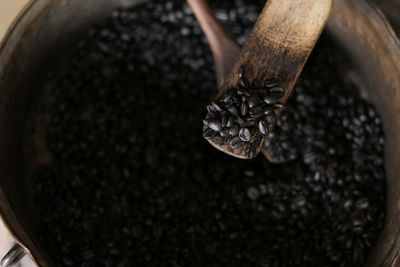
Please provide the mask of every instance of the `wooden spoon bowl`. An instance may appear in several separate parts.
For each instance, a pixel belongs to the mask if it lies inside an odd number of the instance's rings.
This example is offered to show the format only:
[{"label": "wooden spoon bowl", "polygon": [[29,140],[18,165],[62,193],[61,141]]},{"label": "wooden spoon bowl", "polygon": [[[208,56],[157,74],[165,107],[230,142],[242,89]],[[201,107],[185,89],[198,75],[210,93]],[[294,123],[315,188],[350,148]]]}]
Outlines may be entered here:
[{"label": "wooden spoon bowl", "polygon": [[[227,90],[232,88],[247,89],[240,77],[244,75],[249,82],[258,81],[261,85],[266,81],[274,79],[279,80],[279,87],[284,88],[284,92],[280,99],[280,106],[274,112],[277,118],[288,97],[328,18],[332,3],[331,0],[314,1],[310,0],[302,0],[296,1],[296,7],[293,6],[293,1],[287,0],[269,0],[260,15],[250,35],[217,95],[216,102],[226,95]],[[239,158],[247,159],[254,158],[260,151],[266,134],[256,130],[249,140],[241,138],[245,145],[236,148],[232,145],[232,141],[237,135],[224,136],[220,137],[216,134],[210,138],[206,138],[214,147],[226,153]],[[207,122],[213,117],[209,112],[206,117],[206,122],[202,131],[207,135],[211,132]],[[276,118],[264,125],[268,132],[272,131]],[[215,132],[222,133],[217,129],[225,127],[222,123],[219,127],[214,127]],[[239,123],[239,127],[246,130],[247,128]],[[218,119],[216,123],[221,123]]]}]

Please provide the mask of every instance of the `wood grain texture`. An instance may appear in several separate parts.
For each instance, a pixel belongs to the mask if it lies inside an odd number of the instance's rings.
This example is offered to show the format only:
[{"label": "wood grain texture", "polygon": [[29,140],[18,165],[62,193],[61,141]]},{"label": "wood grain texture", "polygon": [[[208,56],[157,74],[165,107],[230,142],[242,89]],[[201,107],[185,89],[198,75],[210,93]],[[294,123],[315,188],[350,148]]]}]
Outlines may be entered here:
[{"label": "wood grain texture", "polygon": [[[285,94],[281,101],[284,105],[290,94],[297,79],[303,68],[305,63],[311,52],[328,18],[332,4],[332,0],[321,0],[317,1],[309,0],[299,0],[295,2],[288,0],[269,0],[260,15],[248,39],[242,49],[236,62],[233,66],[219,92],[218,91],[217,99],[223,95],[227,89],[234,87],[238,84],[239,80],[238,72],[240,65],[244,66],[246,77],[251,82],[254,78],[263,81],[270,78],[279,78],[281,82],[281,86],[285,89]],[[237,149],[230,153],[226,144],[220,145],[209,139],[210,144],[222,151],[233,156],[244,159],[249,158],[241,150]],[[258,154],[262,146],[262,141],[255,154]],[[278,117],[280,112],[276,111]],[[204,126],[204,131],[208,126]],[[273,125],[270,128],[272,131]]]}]

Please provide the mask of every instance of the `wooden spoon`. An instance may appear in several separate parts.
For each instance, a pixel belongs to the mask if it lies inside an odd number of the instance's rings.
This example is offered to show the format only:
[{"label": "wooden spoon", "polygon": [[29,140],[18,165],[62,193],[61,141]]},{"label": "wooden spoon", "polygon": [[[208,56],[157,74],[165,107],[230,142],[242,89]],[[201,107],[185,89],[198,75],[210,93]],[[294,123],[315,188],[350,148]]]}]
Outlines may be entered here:
[{"label": "wooden spoon", "polygon": [[240,52],[240,46],[236,42],[232,35],[222,26],[205,0],[187,0],[195,15],[209,42],[213,54],[216,72],[217,74],[217,81],[218,87],[221,87],[235,62]]},{"label": "wooden spoon", "polygon": [[[260,15],[248,39],[244,45],[237,59],[217,94],[216,103],[228,94],[228,89],[239,87],[239,78],[244,75],[248,81],[258,80],[262,83],[271,79],[279,79],[279,87],[284,88],[284,92],[280,100],[281,105],[273,111],[274,115],[268,126],[264,124],[266,133],[272,131],[276,118],[280,113],[281,108],[285,103],[326,22],[332,5],[332,0],[299,0],[295,1],[289,0],[269,0]],[[225,126],[221,120],[214,120],[210,114],[210,109],[205,120],[203,131],[205,137],[214,147],[228,154],[239,158],[248,159],[254,158],[260,151],[263,144],[265,135],[258,131],[252,131],[249,140],[244,141],[238,140],[237,135],[227,135],[225,130],[222,137],[219,134]],[[223,34],[214,36],[210,44],[215,47],[223,47],[223,49],[212,49],[214,53],[214,58],[224,58],[228,62],[226,52],[230,50],[226,47],[233,44],[225,41],[218,45],[212,43],[219,42],[218,36],[223,38]],[[204,0],[187,0],[194,10],[195,14],[205,10]],[[212,29],[216,27],[213,18],[209,16],[203,19],[198,16],[203,29]],[[242,125],[242,137],[249,135],[247,127]],[[219,105],[214,103],[211,109],[220,109]],[[206,31],[209,40],[212,35]],[[215,55],[220,52],[226,55]],[[273,85],[276,80],[268,83]],[[216,112],[227,112],[224,110],[220,111]],[[245,85],[245,89],[250,86]],[[231,145],[235,143],[240,145]]]}]

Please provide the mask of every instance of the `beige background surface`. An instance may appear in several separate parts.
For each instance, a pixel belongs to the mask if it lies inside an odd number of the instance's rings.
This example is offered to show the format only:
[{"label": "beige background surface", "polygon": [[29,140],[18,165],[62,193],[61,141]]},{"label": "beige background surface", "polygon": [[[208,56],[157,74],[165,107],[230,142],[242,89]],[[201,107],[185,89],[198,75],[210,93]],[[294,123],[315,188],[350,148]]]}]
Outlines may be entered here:
[{"label": "beige background surface", "polygon": [[2,39],[12,21],[22,8],[29,0],[0,0],[0,40]]}]

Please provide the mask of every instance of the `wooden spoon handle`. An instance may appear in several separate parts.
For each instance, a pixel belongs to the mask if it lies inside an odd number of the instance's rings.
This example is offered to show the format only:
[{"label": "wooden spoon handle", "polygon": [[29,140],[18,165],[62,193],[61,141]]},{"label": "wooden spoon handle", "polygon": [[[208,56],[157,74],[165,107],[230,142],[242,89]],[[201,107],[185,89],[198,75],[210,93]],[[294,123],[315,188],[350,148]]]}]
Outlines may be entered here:
[{"label": "wooden spoon handle", "polygon": [[[332,3],[332,0],[269,0],[260,15],[248,39],[242,49],[236,62],[227,77],[216,98],[219,99],[226,93],[228,89],[237,87],[239,83],[239,68],[244,69],[245,77],[251,82],[254,78],[262,82],[267,79],[276,78],[280,79],[280,84],[285,90],[284,94],[280,101],[284,105],[292,90],[294,85],[322,30],[328,18]],[[208,138],[209,143],[218,149],[233,156],[246,159],[255,157],[260,151],[265,137],[259,132],[246,143],[247,148],[233,149],[229,145],[231,140],[225,136],[222,141],[219,137]],[[271,123],[268,127],[271,132],[275,123]],[[203,129],[205,134],[209,127],[206,124]],[[279,117],[280,109],[274,111]],[[206,118],[209,118],[209,113]]]},{"label": "wooden spoon handle", "polygon": [[240,48],[233,37],[220,23],[205,0],[186,0],[191,7],[210,44],[214,59],[217,76],[218,88],[222,85],[230,70],[235,62],[240,51]]},{"label": "wooden spoon handle", "polygon": [[284,101],[286,100],[298,77],[302,70],[305,63],[321,33],[326,22],[331,8],[332,0],[269,0],[260,15],[233,68],[228,75],[226,80],[218,95],[222,95],[226,89],[236,86],[239,80],[237,73],[241,64],[245,68],[247,77],[250,81],[254,79],[263,80],[275,77],[280,78],[281,84],[286,90]]}]

